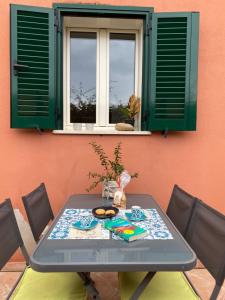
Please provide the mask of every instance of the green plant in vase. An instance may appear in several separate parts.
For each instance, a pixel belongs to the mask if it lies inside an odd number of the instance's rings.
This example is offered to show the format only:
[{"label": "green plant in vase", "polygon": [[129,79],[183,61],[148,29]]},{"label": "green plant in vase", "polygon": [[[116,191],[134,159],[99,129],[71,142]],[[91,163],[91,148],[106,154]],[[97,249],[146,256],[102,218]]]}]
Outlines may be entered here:
[{"label": "green plant in vase", "polygon": [[[90,186],[86,189],[89,192],[96,187],[99,183],[103,184],[103,196],[113,197],[113,195],[115,191],[118,187],[118,181],[119,177],[121,174],[125,169],[125,168],[122,162],[121,143],[121,142],[117,143],[117,144],[114,149],[113,154],[113,159],[110,159],[100,144],[95,143],[97,142],[92,142],[90,143],[89,143],[92,147],[99,159],[99,161],[103,169],[103,173],[92,172],[90,171],[88,175],[89,179],[92,179],[93,181]],[[132,173],[134,174],[130,174],[131,178],[136,178],[138,177],[138,173]]]}]

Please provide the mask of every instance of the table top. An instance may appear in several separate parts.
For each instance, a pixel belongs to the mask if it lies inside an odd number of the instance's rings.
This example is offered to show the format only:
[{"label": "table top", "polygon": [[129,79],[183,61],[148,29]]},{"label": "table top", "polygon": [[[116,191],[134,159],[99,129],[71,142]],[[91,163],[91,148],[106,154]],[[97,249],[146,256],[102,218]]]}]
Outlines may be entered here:
[{"label": "table top", "polygon": [[127,209],[134,205],[138,205],[144,208],[155,208],[166,225],[174,239],[160,240],[138,240],[129,243],[123,240],[90,240],[92,239],[82,240],[67,239],[65,240],[54,240],[48,239],[48,237],[64,210],[68,208],[92,208],[103,205],[103,200],[100,195],[72,195],[53,222],[45,236],[38,244],[36,249],[30,259],[31,266],[34,270],[42,272],[63,272],[68,271],[83,272],[139,271],[184,271],[192,269],[196,263],[196,255],[183,238],[169,219],[156,202],[151,196],[143,194],[127,194]]}]

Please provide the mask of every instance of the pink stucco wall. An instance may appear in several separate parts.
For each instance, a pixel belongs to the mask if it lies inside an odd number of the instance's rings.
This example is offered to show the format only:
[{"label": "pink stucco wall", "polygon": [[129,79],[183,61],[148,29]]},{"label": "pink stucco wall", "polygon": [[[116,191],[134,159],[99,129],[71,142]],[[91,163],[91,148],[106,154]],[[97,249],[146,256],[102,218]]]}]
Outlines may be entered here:
[{"label": "pink stucco wall", "polygon": [[[199,83],[198,88],[198,111],[197,132],[169,133],[167,140],[159,134],[154,133],[150,136],[93,136],[57,135],[47,132],[41,135],[34,131],[10,129],[10,97],[9,58],[9,3],[52,7],[52,0],[21,0],[17,1],[3,0],[0,5],[0,151],[0,201],[7,197],[11,198],[15,207],[19,207],[23,211],[21,200],[21,195],[28,193],[42,181],[46,183],[47,188],[54,211],[58,211],[70,194],[75,193],[86,193],[85,189],[88,185],[87,175],[90,170],[98,170],[97,160],[88,143],[95,140],[103,145],[108,153],[118,141],[122,141],[123,151],[123,157],[128,170],[139,172],[140,176],[129,185],[127,192],[147,193],[152,194],[162,207],[166,208],[173,185],[177,183],[186,190],[202,199],[225,214],[225,96],[224,82],[225,74],[225,20],[224,16],[225,4],[223,0],[212,1],[178,0],[106,0],[96,2],[101,4],[148,6],[155,7],[155,12],[176,11],[200,11]],[[55,1],[53,2],[76,2],[74,1]],[[96,1],[87,1],[92,4]],[[100,188],[95,191],[100,192]]]}]

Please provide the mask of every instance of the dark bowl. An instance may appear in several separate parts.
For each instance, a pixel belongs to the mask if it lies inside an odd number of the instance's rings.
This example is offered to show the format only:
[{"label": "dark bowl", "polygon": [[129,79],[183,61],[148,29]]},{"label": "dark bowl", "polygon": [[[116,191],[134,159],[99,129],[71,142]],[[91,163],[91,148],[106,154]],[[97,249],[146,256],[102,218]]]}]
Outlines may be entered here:
[{"label": "dark bowl", "polygon": [[[118,214],[119,210],[118,208],[111,206],[99,206],[101,207],[97,207],[92,210],[92,214],[95,215],[93,216],[99,219],[105,219],[114,217]],[[108,210],[112,210],[116,213],[114,214],[97,214],[96,211],[97,210],[99,209],[103,209],[107,212]]]}]

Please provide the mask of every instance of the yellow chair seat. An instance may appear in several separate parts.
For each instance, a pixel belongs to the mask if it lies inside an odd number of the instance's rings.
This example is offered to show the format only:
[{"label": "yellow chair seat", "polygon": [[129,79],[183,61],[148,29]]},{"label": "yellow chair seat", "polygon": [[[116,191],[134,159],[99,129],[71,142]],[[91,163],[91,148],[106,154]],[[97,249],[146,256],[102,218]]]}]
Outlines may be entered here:
[{"label": "yellow chair seat", "polygon": [[28,267],[25,271],[22,277],[12,295],[9,299],[18,300],[67,300],[82,300],[86,299],[86,293],[82,281],[79,276],[75,273],[43,273],[37,272]]},{"label": "yellow chair seat", "polygon": [[[195,293],[185,276],[182,272],[157,272],[143,292],[138,300],[200,300],[199,296]],[[126,273],[119,273],[119,279],[121,300],[129,300],[135,290],[142,280],[146,274],[145,272],[128,272]]]}]

